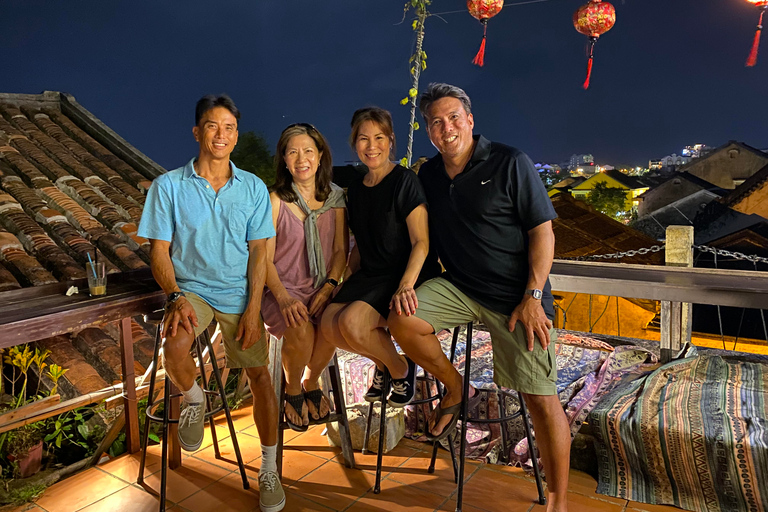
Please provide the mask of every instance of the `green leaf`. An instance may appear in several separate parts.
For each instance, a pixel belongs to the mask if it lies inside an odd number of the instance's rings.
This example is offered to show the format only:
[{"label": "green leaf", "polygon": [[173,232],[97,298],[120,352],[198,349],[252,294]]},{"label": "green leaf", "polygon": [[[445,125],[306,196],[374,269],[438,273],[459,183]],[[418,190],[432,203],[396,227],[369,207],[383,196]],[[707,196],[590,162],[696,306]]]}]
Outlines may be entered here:
[{"label": "green leaf", "polygon": [[55,423],[55,428],[56,430],[60,430],[62,426],[62,422],[60,420],[56,420]]},{"label": "green leaf", "polygon": [[160,442],[160,438],[155,434],[153,433],[149,433],[148,438],[154,442],[158,443]]},{"label": "green leaf", "polygon": [[56,432],[52,432],[54,433],[49,434],[44,437],[44,440],[45,442],[49,442],[56,437],[57,433]]},{"label": "green leaf", "polygon": [[60,433],[56,436],[55,444],[57,448],[61,448],[62,434]]},{"label": "green leaf", "polygon": [[77,421],[81,421],[83,417],[82,414],[78,413],[76,413],[74,419]]},{"label": "green leaf", "polygon": [[77,429],[80,434],[84,439],[88,439],[88,438],[90,434],[90,430],[87,425],[83,424],[79,424],[81,425],[78,425]]}]

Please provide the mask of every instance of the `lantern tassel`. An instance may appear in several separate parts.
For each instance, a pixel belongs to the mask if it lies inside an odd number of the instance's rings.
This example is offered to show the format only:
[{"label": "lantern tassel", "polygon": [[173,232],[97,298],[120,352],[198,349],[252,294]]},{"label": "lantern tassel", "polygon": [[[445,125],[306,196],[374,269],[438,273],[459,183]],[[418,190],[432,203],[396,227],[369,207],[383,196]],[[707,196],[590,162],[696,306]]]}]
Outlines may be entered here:
[{"label": "lantern tassel", "polygon": [[754,67],[757,62],[758,52],[760,43],[761,33],[763,28],[762,24],[763,20],[763,16],[766,8],[764,7],[761,12],[759,21],[756,32],[754,38],[753,45],[750,54],[746,63],[746,67]]},{"label": "lantern tassel", "polygon": [[582,87],[585,90],[589,89],[591,77],[593,65],[594,55],[594,48],[597,38],[595,37],[590,37],[590,40],[588,48],[588,59],[587,74],[586,79]]},{"label": "lantern tassel", "polygon": [[487,33],[487,19],[480,20],[483,24],[484,30],[483,36],[480,48],[478,52],[472,62],[474,64],[483,67],[484,63],[484,58],[486,45]]}]

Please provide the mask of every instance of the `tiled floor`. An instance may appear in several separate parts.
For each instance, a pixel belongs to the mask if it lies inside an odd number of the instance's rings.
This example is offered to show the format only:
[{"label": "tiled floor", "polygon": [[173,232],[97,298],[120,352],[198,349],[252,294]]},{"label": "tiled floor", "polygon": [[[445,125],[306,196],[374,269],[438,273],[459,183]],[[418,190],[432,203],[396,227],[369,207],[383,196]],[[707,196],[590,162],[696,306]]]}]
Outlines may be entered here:
[{"label": "tiled floor", "polygon": [[[376,455],[356,453],[357,470],[345,468],[339,449],[329,447],[320,425],[302,434],[287,431],[283,475],[283,483],[287,496],[286,512],[313,511],[385,512],[412,511],[454,511],[456,504],[452,470],[447,452],[441,450],[434,474],[427,473],[432,446],[405,439],[384,457],[382,489],[378,496],[371,491],[375,476]],[[258,469],[260,462],[260,446],[257,432],[250,419],[250,407],[233,412],[242,455],[251,487],[244,491],[236,463],[214,458],[210,436],[207,432],[202,449],[194,454],[184,454],[183,468],[168,473],[167,511],[172,512],[203,512],[258,511]],[[3,510],[10,512],[97,512],[106,511],[133,512],[158,510],[158,498],[135,484],[140,455],[125,455],[79,473],[48,488],[35,503]],[[537,494],[534,480],[517,468],[471,462],[467,464],[463,509],[468,512],[544,512],[545,507],[534,504]],[[572,470],[569,488],[569,511],[574,512],[672,512],[680,509],[641,504],[595,494],[596,480],[584,473]],[[148,458],[145,483],[155,489],[159,488],[160,446],[152,446]],[[227,429],[217,427],[222,457],[235,461]]]}]

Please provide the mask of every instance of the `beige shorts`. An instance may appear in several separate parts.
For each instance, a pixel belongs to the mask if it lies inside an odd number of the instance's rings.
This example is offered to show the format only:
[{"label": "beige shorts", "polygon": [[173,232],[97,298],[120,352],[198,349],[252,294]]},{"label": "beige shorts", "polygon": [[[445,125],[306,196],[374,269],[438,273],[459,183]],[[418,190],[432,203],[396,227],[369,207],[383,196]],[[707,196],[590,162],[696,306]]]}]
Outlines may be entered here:
[{"label": "beige shorts", "polygon": [[246,350],[242,350],[240,341],[235,340],[241,315],[224,313],[215,309],[199,296],[190,292],[185,292],[186,297],[192,305],[198,320],[198,325],[195,329],[195,336],[199,335],[209,326],[213,319],[218,322],[223,340],[228,368],[248,368],[266,366],[269,362],[269,342],[266,329],[262,328],[262,336],[256,343]]},{"label": "beige shorts", "polygon": [[554,329],[550,330],[550,344],[545,351],[536,339],[533,351],[528,351],[526,336],[522,324],[518,322],[513,332],[509,332],[508,325],[509,317],[484,307],[466,295],[446,279],[439,277],[426,282],[417,289],[418,305],[415,316],[428,322],[436,332],[473,321],[479,321],[487,326],[491,334],[494,368],[494,382],[498,385],[524,393],[535,395],[553,395],[557,393],[556,388],[557,370],[555,348],[556,333]]}]

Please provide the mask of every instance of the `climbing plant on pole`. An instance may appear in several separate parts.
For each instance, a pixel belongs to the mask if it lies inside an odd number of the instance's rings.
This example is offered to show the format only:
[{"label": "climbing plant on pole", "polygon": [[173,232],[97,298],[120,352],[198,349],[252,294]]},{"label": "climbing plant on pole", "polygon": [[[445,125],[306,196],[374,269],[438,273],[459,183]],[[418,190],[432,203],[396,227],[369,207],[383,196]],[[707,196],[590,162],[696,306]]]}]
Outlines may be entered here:
[{"label": "climbing plant on pole", "polygon": [[426,69],[427,54],[423,49],[424,31],[425,20],[430,15],[426,7],[431,4],[431,0],[408,0],[404,8],[404,19],[409,11],[413,10],[416,16],[412,23],[412,29],[416,34],[415,50],[409,61],[411,80],[411,86],[406,97],[401,100],[401,105],[410,105],[410,115],[408,141],[406,155],[401,161],[402,165],[410,168],[412,161],[412,154],[414,131],[419,130],[419,125],[416,119],[416,112],[419,83],[421,72]]}]

